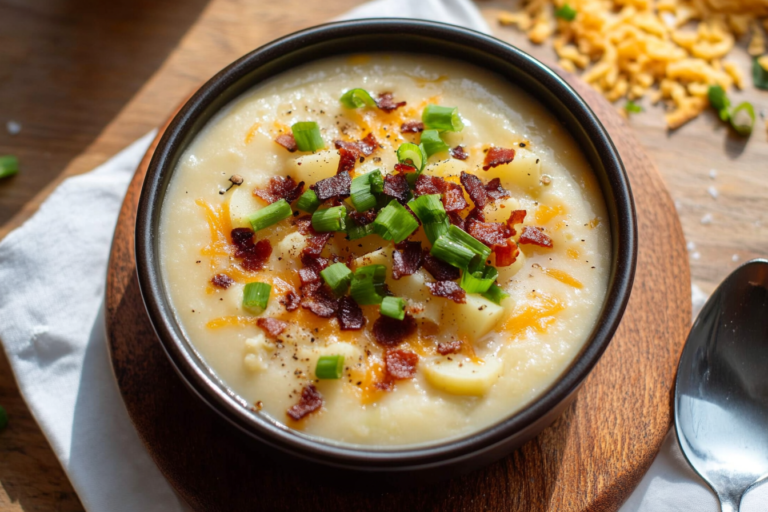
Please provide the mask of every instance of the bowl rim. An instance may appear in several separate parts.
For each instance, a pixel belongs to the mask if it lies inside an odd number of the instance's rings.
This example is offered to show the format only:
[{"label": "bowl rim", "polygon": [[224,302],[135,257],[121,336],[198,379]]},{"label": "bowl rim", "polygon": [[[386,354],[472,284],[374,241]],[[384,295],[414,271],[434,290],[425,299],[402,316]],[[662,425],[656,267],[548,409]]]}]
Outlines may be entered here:
[{"label": "bowl rim", "polygon": [[[162,136],[153,155],[142,187],[136,219],[135,250],[138,279],[144,304],[156,334],[173,367],[191,389],[214,410],[241,430],[265,444],[298,457],[328,465],[364,471],[386,471],[404,468],[424,468],[461,460],[492,449],[514,435],[531,427],[578,389],[606,349],[619,324],[631,292],[637,256],[637,231],[633,197],[624,166],[607,132],[591,109],[575,90],[546,65],[506,42],[466,28],[436,22],[393,18],[379,18],[336,22],[315,26],[284,36],[250,52],[227,66],[200,87],[175,115]],[[568,367],[552,385],[524,408],[478,431],[445,440],[410,446],[380,448],[364,445],[355,445],[307,436],[253,410],[218,378],[182,336],[165,289],[159,266],[156,230],[164,197],[163,179],[168,180],[176,167],[177,159],[199,131],[192,126],[224,90],[246,79],[249,72],[298,50],[332,40],[360,36],[414,34],[436,40],[440,44],[459,44],[492,56],[507,59],[559,99],[579,123],[600,156],[616,209],[616,219],[611,216],[612,272],[602,311],[588,341]],[[606,192],[601,183],[601,193],[610,211]],[[553,107],[539,100],[551,113]]]}]

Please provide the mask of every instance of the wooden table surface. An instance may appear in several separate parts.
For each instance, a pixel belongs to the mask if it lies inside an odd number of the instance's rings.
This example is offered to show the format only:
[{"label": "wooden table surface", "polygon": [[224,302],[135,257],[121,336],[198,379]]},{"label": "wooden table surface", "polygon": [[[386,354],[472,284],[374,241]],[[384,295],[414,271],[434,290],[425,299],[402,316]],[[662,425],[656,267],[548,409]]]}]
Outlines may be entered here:
[{"label": "wooden table surface", "polygon": [[[107,2],[92,0],[0,0],[0,154],[17,154],[21,163],[20,175],[0,182],[0,238],[22,223],[65,177],[89,171],[162,122],[176,105],[202,81],[239,56],[280,35],[329,20],[362,2],[358,0],[283,0],[279,2],[232,0],[118,0]],[[630,120],[637,138],[658,166],[676,202],[690,250],[689,254],[693,281],[707,294],[739,263],[758,256],[768,256],[768,144],[763,117],[759,119],[755,133],[746,142],[733,136],[709,113],[671,134],[665,128],[661,108],[650,107]],[[0,352],[0,403],[7,409],[11,424],[0,435],[0,511],[79,511],[83,508],[50,448],[23,402],[4,356]],[[497,9],[514,7],[517,2],[482,1],[478,3],[496,34],[549,63],[555,61],[551,49],[532,47],[513,29],[498,27],[494,20]],[[758,112],[768,113],[768,93],[750,89],[738,95],[752,101]],[[22,132],[12,137],[4,128],[9,119],[22,123]],[[747,54],[737,49],[734,58],[748,71]]]}]

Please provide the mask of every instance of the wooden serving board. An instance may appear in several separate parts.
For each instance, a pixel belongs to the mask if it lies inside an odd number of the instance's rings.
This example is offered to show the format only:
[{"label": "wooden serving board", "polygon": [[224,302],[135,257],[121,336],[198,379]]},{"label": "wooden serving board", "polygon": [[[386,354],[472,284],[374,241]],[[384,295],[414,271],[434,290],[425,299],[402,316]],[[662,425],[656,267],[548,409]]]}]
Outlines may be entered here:
[{"label": "wooden serving board", "polygon": [[278,468],[245,446],[236,431],[187,389],[170,365],[146,315],[136,277],[133,240],[136,210],[142,182],[157,139],[142,161],[129,188],[118,221],[109,266],[106,298],[108,339],[116,379],[130,415],[144,444],[173,488],[196,510],[215,511],[275,510],[394,511],[434,510],[551,511],[613,511],[619,508],[651,464],[672,422],[672,392],[677,361],[690,324],[691,312],[689,265],[682,230],[673,204],[656,169],[613,107],[587,86],[572,77],[566,77],[599,115],[615,142],[631,179],[638,214],[639,248],[637,272],[629,306],[612,343],[584,385],[573,405],[550,427],[507,458],[469,475],[428,487],[382,493],[368,493],[351,488],[342,490],[322,486]]}]

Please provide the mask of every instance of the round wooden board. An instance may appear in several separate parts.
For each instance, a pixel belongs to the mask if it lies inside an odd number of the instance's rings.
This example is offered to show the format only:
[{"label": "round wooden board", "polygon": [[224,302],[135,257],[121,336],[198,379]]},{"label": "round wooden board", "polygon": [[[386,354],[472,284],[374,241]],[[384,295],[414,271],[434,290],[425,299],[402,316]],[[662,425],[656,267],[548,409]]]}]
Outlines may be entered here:
[{"label": "round wooden board", "polygon": [[106,302],[108,339],[115,375],[129,413],[146,447],[173,488],[196,510],[215,511],[269,510],[400,511],[427,510],[558,511],[616,511],[647,471],[671,425],[673,384],[677,361],[690,324],[691,312],[689,267],[683,235],[675,208],[653,163],[643,152],[618,112],[597,93],[573,77],[566,77],[593,108],[612,136],[627,169],[632,184],[638,216],[639,252],[635,283],[625,316],[609,348],[585,383],[573,405],[555,423],[510,456],[482,470],[433,486],[386,493],[336,489],[316,484],[274,466],[272,462],[245,447],[236,431],[188,390],[172,368],[156,338],[143,305],[136,277],[133,240],[136,210],[142,182],[157,140],[149,149],[131,183],[119,216],[109,265]]}]

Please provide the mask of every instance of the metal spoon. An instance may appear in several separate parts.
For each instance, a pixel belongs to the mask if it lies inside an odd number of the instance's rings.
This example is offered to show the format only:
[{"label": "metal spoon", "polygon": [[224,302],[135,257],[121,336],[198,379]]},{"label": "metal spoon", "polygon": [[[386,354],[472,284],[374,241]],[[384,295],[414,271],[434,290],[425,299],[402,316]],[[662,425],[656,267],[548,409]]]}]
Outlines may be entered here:
[{"label": "metal spoon", "polygon": [[743,495],[751,488],[768,477],[768,260],[753,260],[736,269],[719,287],[704,306],[690,332],[680,360],[675,391],[675,425],[680,447],[691,466],[708,484],[719,498],[722,512],[738,512]]}]

